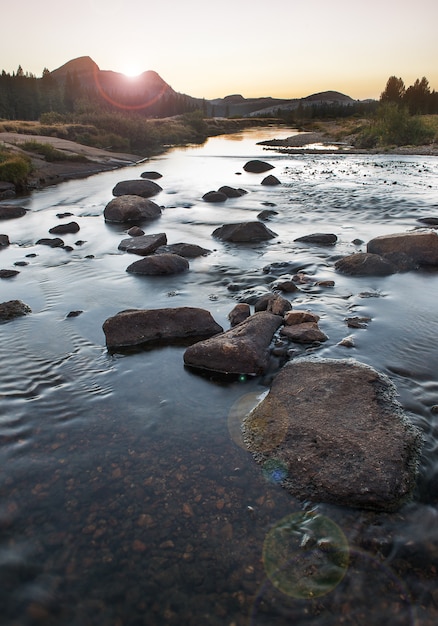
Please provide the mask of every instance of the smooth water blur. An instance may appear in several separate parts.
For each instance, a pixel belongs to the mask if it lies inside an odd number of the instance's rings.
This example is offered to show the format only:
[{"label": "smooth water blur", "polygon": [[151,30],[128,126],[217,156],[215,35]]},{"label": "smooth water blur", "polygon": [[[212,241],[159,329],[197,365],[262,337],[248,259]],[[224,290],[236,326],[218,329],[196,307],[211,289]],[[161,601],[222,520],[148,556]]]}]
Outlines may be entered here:
[{"label": "smooth water blur", "polygon": [[[260,140],[290,136],[294,130],[266,128],[208,140],[204,145],[172,150],[148,163],[50,187],[16,201],[30,210],[24,218],[0,222],[0,232],[8,234],[12,245],[0,251],[0,268],[19,268],[18,277],[0,281],[0,302],[19,298],[31,307],[32,315],[0,325],[0,623],[6,625],[119,626],[166,624],[319,624],[436,624],[438,602],[435,580],[438,557],[438,429],[437,272],[410,272],[387,277],[353,278],[334,273],[334,261],[341,256],[364,249],[371,237],[418,228],[418,219],[438,215],[438,160],[434,157],[338,154],[279,154],[256,145]],[[276,485],[274,474],[260,470],[239,439],[239,419],[267,389],[268,380],[214,381],[183,368],[183,347],[170,347],[124,355],[107,353],[102,327],[104,320],[122,309],[192,306],[207,308],[225,329],[229,312],[238,301],[268,290],[272,277],[263,270],[268,264],[290,262],[313,278],[291,297],[294,308],[313,310],[329,340],[313,353],[332,358],[352,357],[389,375],[397,386],[404,409],[426,436],[416,499],[396,514],[380,514],[296,501]],[[146,233],[166,232],[168,243],[193,242],[212,251],[208,256],[192,259],[187,274],[163,277],[134,276],[125,269],[136,258],[117,249],[128,228],[104,223],[103,212],[117,181],[138,177],[145,170],[159,170],[163,190],[154,200],[164,208],[160,219],[141,225]],[[328,521],[320,527],[337,529],[349,541],[349,566],[318,598],[289,596],[267,576],[267,558],[272,563],[265,537],[286,518],[305,511]],[[234,246],[212,238],[213,230],[224,223],[254,220],[264,208],[277,211],[265,224],[279,235],[267,243]],[[69,211],[80,226],[78,234],[62,236],[72,252],[34,244]],[[246,173],[242,167],[252,157],[270,161],[281,186],[261,186],[264,175]],[[202,202],[202,194],[224,185],[244,188],[248,194],[219,205]],[[330,247],[296,243],[296,237],[317,232],[335,232],[339,243]],[[348,328],[344,319],[355,316],[372,318],[364,329]],[[316,553],[296,567],[318,567]],[[315,286],[316,280],[334,280],[334,287]],[[347,336],[354,340],[352,349],[338,345]],[[307,547],[305,527],[297,541]],[[76,317],[66,317],[70,311],[83,311]]]}]

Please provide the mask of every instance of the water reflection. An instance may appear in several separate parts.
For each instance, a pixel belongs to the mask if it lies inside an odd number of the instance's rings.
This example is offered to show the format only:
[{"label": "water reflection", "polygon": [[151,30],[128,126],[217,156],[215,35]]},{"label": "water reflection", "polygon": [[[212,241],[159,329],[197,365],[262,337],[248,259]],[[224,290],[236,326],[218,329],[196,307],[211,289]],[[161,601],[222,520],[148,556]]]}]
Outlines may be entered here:
[{"label": "water reflection", "polygon": [[[436,272],[405,273],[384,278],[353,278],[334,274],[333,265],[337,257],[360,249],[374,236],[418,227],[418,219],[436,212],[438,163],[435,158],[347,155],[278,155],[265,150],[255,142],[281,135],[274,129],[255,129],[230,138],[213,138],[204,145],[174,151],[140,166],[67,183],[35,193],[25,201],[29,215],[2,225],[12,244],[0,252],[1,267],[27,260],[16,279],[1,282],[1,300],[23,299],[34,311],[30,316],[0,326],[1,390],[0,401],[0,607],[5,625],[91,625],[180,624],[402,624],[433,625],[436,621],[435,575],[438,564],[437,509],[437,357]],[[321,598],[291,598],[269,582],[262,558],[264,541],[285,517],[302,515],[309,507],[286,494],[276,483],[282,467],[259,468],[246,451],[238,434],[241,416],[266,393],[267,380],[222,381],[196,376],[183,366],[183,347],[169,347],[127,355],[109,355],[105,349],[102,322],[122,309],[189,305],[206,308],[225,329],[229,310],[249,292],[265,292],[286,266],[309,277],[291,297],[293,308],[314,311],[329,339],[319,350],[321,356],[340,358],[350,355],[390,375],[410,416],[426,435],[425,448],[416,499],[397,514],[366,513],[319,504],[311,509],[345,535],[351,556],[342,580]],[[161,219],[143,225],[146,233],[166,232],[169,243],[188,241],[212,250],[209,256],[190,260],[190,271],[179,277],[134,277],[126,272],[132,256],[117,250],[126,228],[106,225],[101,214],[117,181],[138,176],[145,168],[161,171],[163,191],[155,199],[164,208]],[[211,232],[223,223],[254,219],[268,205],[276,210],[268,225],[280,235],[270,243],[253,246],[227,245],[212,239]],[[80,233],[64,236],[72,252],[34,244],[69,210],[80,225]],[[243,166],[251,157],[270,160],[282,185],[269,189],[260,185],[261,176],[244,172]],[[202,201],[202,194],[225,184],[246,188],[248,194],[215,207]],[[295,238],[313,232],[334,232],[339,238],[335,247],[324,248],[296,243]],[[371,318],[366,327],[348,328],[345,319],[354,316]],[[334,280],[331,289],[315,285],[319,280]],[[353,339],[350,349],[340,343],[347,335]],[[74,309],[83,311],[78,317],[66,318]]]}]

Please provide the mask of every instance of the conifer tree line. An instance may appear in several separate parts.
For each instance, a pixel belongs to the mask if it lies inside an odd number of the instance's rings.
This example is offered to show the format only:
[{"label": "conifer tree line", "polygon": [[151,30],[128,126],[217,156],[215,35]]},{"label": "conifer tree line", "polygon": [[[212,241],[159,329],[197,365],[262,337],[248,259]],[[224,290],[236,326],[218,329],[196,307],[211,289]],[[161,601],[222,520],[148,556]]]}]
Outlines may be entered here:
[{"label": "conifer tree line", "polygon": [[416,80],[413,85],[406,88],[403,79],[392,75],[387,81],[385,89],[381,94],[380,99],[381,103],[392,103],[398,105],[407,107],[411,115],[435,114],[438,113],[438,92],[430,89],[429,83],[426,77]]},{"label": "conifer tree line", "polygon": [[[15,73],[7,73],[3,70],[0,76],[0,118],[11,120],[39,120],[42,114],[53,113],[69,116],[75,113],[94,112],[107,112],[116,110],[117,106],[106,99],[95,90],[83,88],[75,72],[68,74],[64,83],[55,79],[47,68],[44,69],[41,78],[24,71],[20,65]],[[121,105],[126,105],[126,111],[130,111],[129,105],[134,105],[131,111],[131,115],[140,115],[150,117],[165,117],[190,112],[200,108],[196,100],[186,95],[173,92],[168,92],[155,102],[149,103],[143,108],[136,102],[122,101]],[[117,99],[123,98],[121,94],[117,94]]]}]

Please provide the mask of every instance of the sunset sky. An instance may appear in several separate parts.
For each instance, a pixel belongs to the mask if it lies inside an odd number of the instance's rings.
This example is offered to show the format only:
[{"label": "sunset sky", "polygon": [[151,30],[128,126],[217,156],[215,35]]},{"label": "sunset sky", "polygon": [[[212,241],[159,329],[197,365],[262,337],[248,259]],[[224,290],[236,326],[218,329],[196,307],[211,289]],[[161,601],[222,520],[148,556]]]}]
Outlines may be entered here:
[{"label": "sunset sky", "polygon": [[90,56],[101,69],[132,73],[154,70],[177,91],[196,97],[214,98],[240,92],[244,97],[263,96],[291,98],[331,89],[347,94],[356,99],[378,98],[390,75],[401,77],[407,86],[425,75],[432,89],[438,90],[438,0],[369,0],[365,3],[354,0],[272,0],[265,2],[254,0],[188,0],[184,2],[173,0],[76,0],[72,2],[45,0],[26,4],[0,0],[3,27],[0,42],[0,69],[12,73],[21,65],[24,70],[40,77],[45,66],[52,71],[75,57]]}]

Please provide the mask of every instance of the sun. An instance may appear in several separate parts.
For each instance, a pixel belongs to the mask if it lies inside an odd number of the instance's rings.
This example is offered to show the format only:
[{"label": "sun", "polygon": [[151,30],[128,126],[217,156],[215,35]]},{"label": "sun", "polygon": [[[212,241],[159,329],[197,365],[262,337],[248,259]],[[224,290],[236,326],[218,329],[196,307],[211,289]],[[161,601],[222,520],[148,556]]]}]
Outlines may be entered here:
[{"label": "sun", "polygon": [[122,71],[122,72],[126,77],[130,78],[134,78],[138,77],[141,73],[142,71],[138,66],[134,65],[130,65],[125,67]]}]

